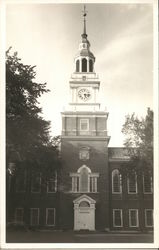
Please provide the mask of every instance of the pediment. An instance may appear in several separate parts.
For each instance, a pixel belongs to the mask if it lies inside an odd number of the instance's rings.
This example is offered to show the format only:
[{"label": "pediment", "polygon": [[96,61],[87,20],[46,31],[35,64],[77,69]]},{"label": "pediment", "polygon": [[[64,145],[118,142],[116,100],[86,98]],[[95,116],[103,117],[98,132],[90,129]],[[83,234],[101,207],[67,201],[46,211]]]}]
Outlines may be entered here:
[{"label": "pediment", "polygon": [[87,195],[83,194],[85,195],[82,195],[74,200],[73,202],[74,204],[78,204],[82,202],[83,201],[85,201],[89,203],[90,204],[95,204],[96,202],[96,201]]}]

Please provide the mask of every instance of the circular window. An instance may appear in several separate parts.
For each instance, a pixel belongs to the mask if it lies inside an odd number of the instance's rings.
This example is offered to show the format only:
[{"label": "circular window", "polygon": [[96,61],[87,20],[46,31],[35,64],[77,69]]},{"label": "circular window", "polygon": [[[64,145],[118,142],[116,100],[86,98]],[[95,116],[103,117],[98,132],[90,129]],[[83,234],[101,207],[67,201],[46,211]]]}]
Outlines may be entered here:
[{"label": "circular window", "polygon": [[80,207],[90,207],[90,204],[86,201],[82,201],[79,206]]}]

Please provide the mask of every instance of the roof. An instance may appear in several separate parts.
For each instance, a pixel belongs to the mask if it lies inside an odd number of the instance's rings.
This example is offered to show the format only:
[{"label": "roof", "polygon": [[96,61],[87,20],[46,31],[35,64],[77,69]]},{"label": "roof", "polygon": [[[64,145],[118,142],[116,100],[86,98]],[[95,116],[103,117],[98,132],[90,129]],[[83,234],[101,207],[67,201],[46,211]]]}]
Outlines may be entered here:
[{"label": "roof", "polygon": [[130,160],[130,157],[128,153],[128,149],[124,147],[112,147],[108,148],[108,150],[109,160],[120,160],[125,161]]},{"label": "roof", "polygon": [[92,58],[95,59],[94,55],[93,54],[90,50],[86,49],[84,49],[80,50],[77,54],[76,57],[81,56],[85,56],[83,57],[87,56]]}]

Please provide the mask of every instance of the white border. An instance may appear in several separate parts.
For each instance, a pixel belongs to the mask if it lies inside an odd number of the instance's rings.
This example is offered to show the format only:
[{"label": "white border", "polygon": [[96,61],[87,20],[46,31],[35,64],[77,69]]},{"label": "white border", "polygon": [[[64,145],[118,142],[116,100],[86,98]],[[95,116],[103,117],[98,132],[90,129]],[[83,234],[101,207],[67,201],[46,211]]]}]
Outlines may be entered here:
[{"label": "white border", "polygon": [[[158,37],[158,1],[156,0],[107,0],[100,0],[98,3],[122,3],[120,4],[129,3],[142,3],[153,4],[154,17],[154,49],[153,47],[154,55],[154,69],[153,73],[154,81],[154,113],[155,111],[154,124],[155,129],[154,132],[154,170],[155,174],[154,183],[154,208],[154,229],[154,243],[147,244],[137,243],[131,243],[131,245],[126,243],[122,244],[104,243],[99,244],[94,243],[86,244],[59,244],[29,244],[11,244],[5,243],[5,213],[6,209],[5,202],[5,170],[2,171],[0,184],[1,186],[1,196],[3,207],[0,205],[1,224],[1,236],[0,234],[1,246],[3,248],[11,248],[15,249],[30,248],[52,248],[78,248],[76,247],[85,248],[114,248],[118,247],[123,248],[128,248],[132,247],[141,248],[158,248],[159,244],[158,236],[159,232],[159,223],[158,225],[159,217],[159,210],[158,212],[159,204],[159,199],[158,195],[159,191],[159,171],[158,167],[159,159],[158,155],[159,143],[158,113],[158,107],[159,109],[158,100]],[[3,36],[0,36],[0,60],[4,61],[6,48],[5,43],[5,5],[10,3],[14,4],[31,3],[57,3],[57,0],[1,0],[0,5],[0,29],[2,32]],[[4,147],[5,143],[5,91],[4,87],[5,77],[4,75],[5,69],[3,62],[0,68],[0,82],[4,83],[0,85],[0,105],[1,109],[0,116],[0,125],[2,129],[0,129],[0,159],[5,167],[5,151]],[[97,1],[93,0],[81,1],[72,0],[71,3],[97,3]],[[66,0],[58,0],[58,3],[70,3],[70,1]]]}]

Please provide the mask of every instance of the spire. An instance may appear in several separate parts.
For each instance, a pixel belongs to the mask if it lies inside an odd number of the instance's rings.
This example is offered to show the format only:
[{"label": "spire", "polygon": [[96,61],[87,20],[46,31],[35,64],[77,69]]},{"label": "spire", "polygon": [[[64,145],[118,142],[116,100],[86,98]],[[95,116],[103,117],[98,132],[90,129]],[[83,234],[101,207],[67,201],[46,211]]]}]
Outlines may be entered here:
[{"label": "spire", "polygon": [[86,29],[86,18],[87,14],[86,7],[84,4],[84,10],[82,11],[83,13],[83,23],[84,21],[83,31],[82,38],[87,38]]}]

